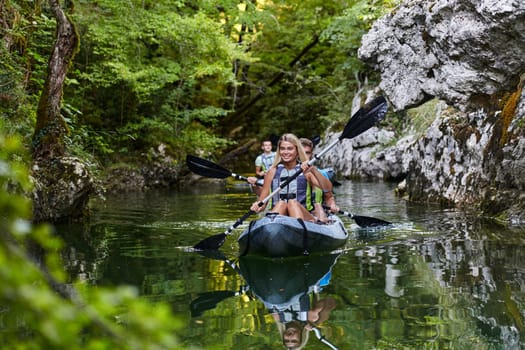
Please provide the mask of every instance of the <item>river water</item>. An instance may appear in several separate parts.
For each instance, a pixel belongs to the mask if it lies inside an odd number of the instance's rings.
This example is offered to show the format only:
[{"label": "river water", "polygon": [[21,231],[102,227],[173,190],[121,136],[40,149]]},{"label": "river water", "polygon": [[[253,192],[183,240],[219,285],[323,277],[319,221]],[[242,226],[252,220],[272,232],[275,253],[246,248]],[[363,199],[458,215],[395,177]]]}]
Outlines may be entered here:
[{"label": "river water", "polygon": [[[468,213],[422,204],[409,204],[394,196],[394,185],[389,183],[342,181],[342,185],[335,188],[338,205],[346,211],[391,221],[393,226],[371,230],[360,229],[351,218],[343,218],[351,235],[344,249],[329,255],[292,259],[238,259],[236,239],[250,219],[234,231],[220,250],[222,256],[205,256],[191,251],[190,247],[204,238],[223,232],[246,212],[255,198],[247,185],[231,182],[225,183],[203,182],[175,191],[156,191],[138,194],[122,194],[91,202],[92,218],[88,224],[58,226],[57,230],[67,243],[64,260],[71,278],[95,285],[131,285],[136,287],[141,296],[155,302],[167,302],[183,323],[178,336],[187,348],[218,349],[284,349],[280,333],[288,320],[310,320],[301,340],[307,349],[523,349],[525,330],[525,228],[507,228],[480,217],[476,212]],[[278,313],[280,306],[294,304],[293,308]]]}]

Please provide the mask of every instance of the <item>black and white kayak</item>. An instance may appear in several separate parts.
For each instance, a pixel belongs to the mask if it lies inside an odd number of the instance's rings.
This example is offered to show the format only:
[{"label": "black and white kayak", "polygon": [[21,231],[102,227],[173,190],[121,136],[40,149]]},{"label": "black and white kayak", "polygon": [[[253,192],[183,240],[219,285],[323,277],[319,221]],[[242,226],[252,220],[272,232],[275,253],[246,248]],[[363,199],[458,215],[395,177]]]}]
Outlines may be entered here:
[{"label": "black and white kayak", "polygon": [[270,257],[281,257],[300,256],[315,253],[324,253],[333,251],[343,246],[346,242],[348,238],[348,233],[341,220],[337,215],[329,215],[329,223],[325,224],[319,224],[273,213],[268,213],[262,218],[252,221],[249,225],[243,232],[238,239],[240,255],[258,255]]}]

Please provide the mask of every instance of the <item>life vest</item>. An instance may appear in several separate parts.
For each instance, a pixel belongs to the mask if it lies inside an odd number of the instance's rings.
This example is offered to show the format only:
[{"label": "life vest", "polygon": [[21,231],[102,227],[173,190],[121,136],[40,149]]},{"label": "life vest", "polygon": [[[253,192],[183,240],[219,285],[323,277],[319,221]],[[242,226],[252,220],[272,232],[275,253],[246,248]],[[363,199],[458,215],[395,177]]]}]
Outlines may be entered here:
[{"label": "life vest", "polygon": [[271,152],[273,153],[266,155],[268,154],[263,153],[258,156],[258,159],[256,159],[256,165],[257,167],[260,163],[261,168],[263,171],[267,171],[272,165],[274,161],[275,157],[275,152]]},{"label": "life vest", "polygon": [[310,295],[306,294],[301,295],[298,300],[294,300],[292,304],[288,305],[286,309],[281,309],[274,305],[268,310],[272,313],[277,313],[279,317],[279,321],[282,323],[286,323],[294,321],[308,322],[308,312],[310,309]]},{"label": "life vest", "polygon": [[[284,200],[295,199],[301,203],[306,208],[308,188],[309,188],[307,180],[302,172],[300,175],[283,188],[276,194],[272,198],[272,207],[280,200]],[[283,182],[287,181],[288,178],[293,175],[301,169],[300,164],[298,164],[291,170],[286,169],[283,164],[278,164],[271,185],[273,193]]]},{"label": "life vest", "polygon": [[306,207],[308,211],[312,211],[314,207],[314,203],[318,203],[322,204],[323,202],[323,191],[319,188],[316,187],[312,192],[310,185],[308,185],[307,196],[307,205]]}]

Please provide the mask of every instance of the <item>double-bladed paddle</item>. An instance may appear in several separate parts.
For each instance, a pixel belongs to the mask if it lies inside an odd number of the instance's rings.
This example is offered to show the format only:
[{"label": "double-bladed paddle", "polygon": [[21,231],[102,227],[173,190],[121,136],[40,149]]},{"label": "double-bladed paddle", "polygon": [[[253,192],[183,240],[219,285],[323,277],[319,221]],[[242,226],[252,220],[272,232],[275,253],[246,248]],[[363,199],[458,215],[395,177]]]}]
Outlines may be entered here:
[{"label": "double-bladed paddle", "polygon": [[[388,105],[384,97],[380,96],[366,104],[353,115],[338,138],[310,160],[307,164],[311,165],[334,147],[344,139],[350,139],[359,135],[373,126],[385,117]],[[256,212],[249,210],[224,232],[207,238],[196,244],[193,248],[197,250],[215,250],[221,247],[224,243],[226,238],[234,229],[240,225],[250,216]],[[287,186],[303,172],[301,168],[291,176],[276,189],[261,201],[258,204],[259,208],[263,206],[276,194],[282,189]]]},{"label": "double-bladed paddle", "polygon": [[[364,228],[384,226],[392,225],[392,223],[384,220],[372,217],[366,216],[356,215],[346,211],[340,210],[339,209],[338,214],[344,215],[354,220],[358,226]],[[331,207],[323,205],[323,208],[328,209]]]},{"label": "double-bladed paddle", "polygon": [[[217,164],[202,158],[195,156],[191,155],[187,155],[186,160],[187,165],[190,170],[198,175],[213,178],[223,179],[229,177],[233,177],[239,180],[248,182],[248,178],[244,176],[235,173]],[[262,181],[258,181],[256,184],[260,186],[262,185]]]},{"label": "double-bladed paddle", "polygon": [[[188,155],[186,161],[189,169],[198,175],[213,178],[218,178],[223,179],[230,176],[240,180],[247,181],[246,177],[237,174],[215,163],[192,155]],[[390,222],[380,219],[366,216],[356,215],[346,211],[338,211],[339,214],[347,216],[355,221],[357,225],[364,228],[371,227],[392,225]],[[257,185],[262,186],[263,182],[263,179],[258,179]],[[324,206],[325,209],[331,209],[327,206]]]}]

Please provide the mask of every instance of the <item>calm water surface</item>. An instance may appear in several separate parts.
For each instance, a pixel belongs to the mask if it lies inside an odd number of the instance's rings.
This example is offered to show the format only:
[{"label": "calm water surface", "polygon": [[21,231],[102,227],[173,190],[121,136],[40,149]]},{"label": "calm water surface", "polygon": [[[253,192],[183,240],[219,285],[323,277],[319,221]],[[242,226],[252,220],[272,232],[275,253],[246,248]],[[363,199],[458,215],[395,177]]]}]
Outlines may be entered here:
[{"label": "calm water surface", "polygon": [[[69,246],[64,255],[67,268],[72,278],[96,285],[134,285],[144,298],[168,303],[184,323],[179,332],[180,340],[189,347],[208,349],[284,349],[280,333],[287,320],[308,318],[304,309],[324,311],[311,314],[309,327],[315,330],[303,332],[304,349],[525,349],[525,228],[503,228],[475,215],[430,206],[408,204],[393,195],[393,184],[344,181],[335,191],[339,205],[343,210],[392,221],[394,226],[378,230],[360,230],[350,218],[345,220],[351,236],[345,248],[337,254],[295,259],[238,259],[236,239],[247,223],[235,230],[221,249],[223,256],[206,257],[187,250],[201,239],[223,232],[247,211],[255,197],[246,185],[237,183],[219,184],[202,183],[179,191],[163,191],[115,196],[92,203],[93,217],[89,224],[57,227]],[[277,311],[288,304],[295,305],[293,310]]]}]

